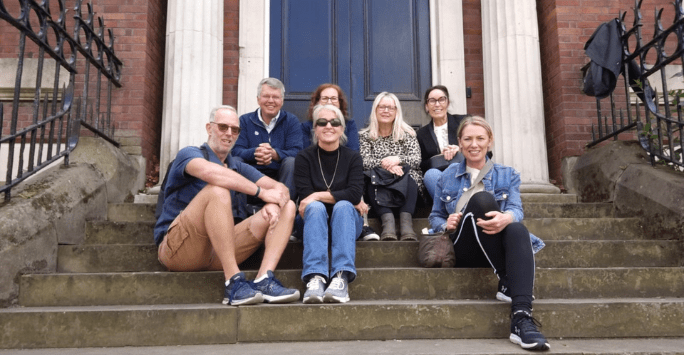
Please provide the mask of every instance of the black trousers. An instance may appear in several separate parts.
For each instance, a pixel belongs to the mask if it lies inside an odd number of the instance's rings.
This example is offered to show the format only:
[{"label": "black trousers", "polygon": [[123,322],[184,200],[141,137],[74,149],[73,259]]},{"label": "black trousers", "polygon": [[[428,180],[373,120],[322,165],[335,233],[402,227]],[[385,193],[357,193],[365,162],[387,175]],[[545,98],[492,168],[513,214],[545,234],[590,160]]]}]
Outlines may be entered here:
[{"label": "black trousers", "polygon": [[531,311],[532,297],[534,283],[535,263],[529,232],[523,224],[518,222],[511,223],[500,232],[493,235],[484,233],[481,227],[476,225],[477,219],[491,219],[484,214],[491,211],[499,211],[499,207],[492,194],[482,191],[473,195],[466,206],[463,216],[456,230],[451,236],[453,241],[456,258],[456,267],[492,267],[499,278],[507,278],[507,283],[511,293],[513,311],[522,310]]},{"label": "black trousers", "polygon": [[382,216],[383,214],[396,212],[406,212],[413,215],[417,201],[418,195],[418,185],[409,175],[408,182],[407,194],[403,205],[399,207],[393,208],[382,206],[376,202],[376,198],[375,189],[369,185],[367,189],[368,198],[368,202],[377,216]]}]

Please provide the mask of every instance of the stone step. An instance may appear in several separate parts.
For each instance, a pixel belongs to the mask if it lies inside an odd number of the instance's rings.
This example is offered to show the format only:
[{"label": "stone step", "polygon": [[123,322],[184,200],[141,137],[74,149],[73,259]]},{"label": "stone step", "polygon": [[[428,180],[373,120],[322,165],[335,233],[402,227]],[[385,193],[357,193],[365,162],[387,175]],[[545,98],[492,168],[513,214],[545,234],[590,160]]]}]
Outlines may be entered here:
[{"label": "stone step", "polygon": [[[682,241],[547,241],[545,249],[535,255],[536,265],[540,267],[571,268],[580,267],[655,267],[678,266],[682,264]],[[132,245],[62,245],[58,247],[57,272],[72,273],[140,271],[164,271],[157,259],[157,248],[154,244]],[[418,267],[418,242],[358,242],[356,250],[356,266],[360,268],[387,267]],[[279,263],[278,269],[302,269],[303,243],[288,243]],[[258,269],[263,256],[263,247],[241,265],[243,269]]]},{"label": "stone step", "polygon": [[525,219],[532,218],[601,218],[614,217],[613,205],[609,203],[535,203],[524,203],[523,207]]},{"label": "stone step", "polygon": [[153,242],[154,228],[155,222],[151,221],[137,222],[92,221],[87,221],[84,241],[83,244],[144,244]]},{"label": "stone step", "polygon": [[[369,354],[413,355],[420,354],[445,355],[479,355],[483,354],[494,355],[530,354],[530,352],[512,344],[507,337],[493,339],[489,338],[471,339],[429,339],[407,340],[402,339],[324,342],[320,341],[298,342],[246,343],[203,345],[193,345],[90,348],[79,349],[71,348],[25,349],[20,352],[0,351],[0,355],[132,355],[185,355],[192,354],[215,355],[231,354],[250,355],[276,354],[285,355],[318,354],[323,352],[328,355]],[[599,339],[589,338],[550,338],[551,353],[558,355],[612,355],[637,354],[684,355],[684,337],[672,337],[668,338],[637,338],[633,339],[615,338],[603,338]]]},{"label": "stone step", "polygon": [[108,206],[107,220],[115,222],[130,222],[151,221],[155,221],[154,215],[156,207],[156,204],[133,203],[110,203]]},{"label": "stone step", "polygon": [[[73,306],[217,303],[223,298],[223,272],[172,273],[168,272],[142,272],[135,273],[47,274],[34,274],[21,276],[19,302],[23,307],[51,306]],[[684,293],[684,268],[579,268],[573,269],[537,268],[534,294],[537,299],[627,298],[642,297],[681,297]],[[490,300],[494,298],[498,281],[490,268],[462,269],[378,268],[372,269],[358,268],[358,278],[350,285],[351,300],[382,300],[477,299]],[[300,270],[277,270],[276,275],[284,285],[300,289],[302,296],[305,289]],[[256,276],[256,271],[246,271],[247,277],[252,278]]]},{"label": "stone step", "polygon": [[[609,203],[576,203],[572,202],[564,203],[532,202],[522,204],[526,218],[593,218],[614,217],[613,205]],[[111,203],[108,207],[108,220],[118,222],[154,221],[155,204],[133,203]]]},{"label": "stone step", "polygon": [[521,199],[523,204],[528,203],[538,202],[543,203],[578,203],[578,198],[576,194],[556,194],[534,193],[521,193]]},{"label": "stone step", "polygon": [[[509,333],[509,305],[494,301],[470,300],[428,300],[384,301],[353,301],[346,304],[324,305],[309,305],[299,304],[232,307],[215,304],[188,305],[22,308],[0,309],[0,348],[83,347],[143,346],[296,341],[334,341],[357,340],[500,338],[506,338]],[[535,304],[535,316],[543,325],[543,333],[550,338],[681,337],[684,331],[684,298],[639,298],[629,299],[538,300]]]},{"label": "stone step", "polygon": [[[641,224],[638,218],[528,218],[522,222],[531,232],[546,241],[553,240],[623,240],[644,239]],[[87,221],[86,226],[86,236],[83,244],[144,244],[151,243],[153,238],[154,221],[140,222]],[[429,221],[425,218],[415,218],[413,224],[414,230],[419,234],[423,228],[429,228]],[[380,233],[382,228],[379,219],[369,219],[369,224],[376,232]]]}]

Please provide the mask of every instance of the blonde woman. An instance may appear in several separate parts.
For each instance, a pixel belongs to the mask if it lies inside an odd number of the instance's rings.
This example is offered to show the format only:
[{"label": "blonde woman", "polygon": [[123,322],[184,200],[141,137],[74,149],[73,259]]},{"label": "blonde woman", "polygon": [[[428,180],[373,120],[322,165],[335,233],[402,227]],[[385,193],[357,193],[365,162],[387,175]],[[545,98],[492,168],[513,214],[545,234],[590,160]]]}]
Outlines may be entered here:
[{"label": "blonde woman", "polygon": [[[360,152],[363,159],[364,171],[373,171],[380,174],[386,173],[399,178],[408,173],[402,199],[388,201],[376,184],[372,183],[367,186],[370,207],[380,216],[382,223],[381,240],[397,240],[395,221],[395,214],[399,214],[400,230],[400,241],[413,241],[417,240],[412,223],[412,218],[419,192],[423,185],[423,178],[420,168],[421,157],[419,144],[414,129],[404,122],[400,102],[394,94],[386,92],[382,92],[375,98],[370,115],[368,127],[359,132]],[[369,176],[373,178],[378,174]]]}]

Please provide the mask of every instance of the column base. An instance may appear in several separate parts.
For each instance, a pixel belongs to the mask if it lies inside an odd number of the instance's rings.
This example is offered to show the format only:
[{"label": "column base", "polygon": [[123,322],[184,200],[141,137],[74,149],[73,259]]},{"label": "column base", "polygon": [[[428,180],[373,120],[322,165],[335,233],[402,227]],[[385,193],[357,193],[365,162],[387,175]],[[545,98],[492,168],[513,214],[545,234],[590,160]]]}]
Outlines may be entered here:
[{"label": "column base", "polygon": [[560,194],[561,190],[556,186],[549,183],[531,182],[527,183],[521,183],[520,190],[521,193],[535,193],[556,194]]}]

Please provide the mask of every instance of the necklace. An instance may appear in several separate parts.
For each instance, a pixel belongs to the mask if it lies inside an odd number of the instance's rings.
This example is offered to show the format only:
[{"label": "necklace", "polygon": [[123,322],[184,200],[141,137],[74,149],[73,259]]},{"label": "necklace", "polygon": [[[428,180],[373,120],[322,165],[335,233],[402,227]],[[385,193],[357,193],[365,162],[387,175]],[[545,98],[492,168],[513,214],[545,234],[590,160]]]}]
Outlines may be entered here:
[{"label": "necklace", "polygon": [[322,167],[320,156],[320,146],[317,151],[318,155],[319,165],[321,173],[323,180],[328,192],[330,192],[330,188],[334,180],[338,166],[340,153],[338,147],[337,155],[337,159],[335,169],[330,184],[328,184],[326,179],[325,178],[324,173]]}]

